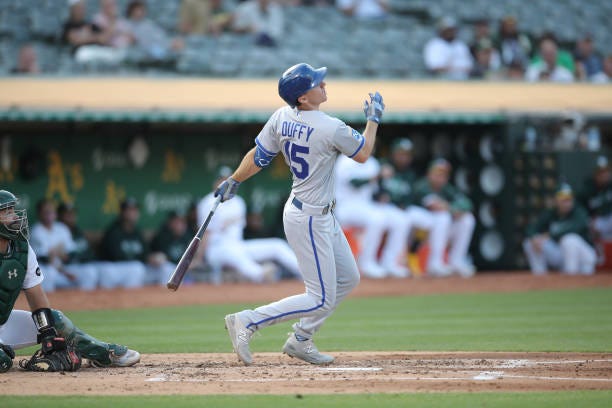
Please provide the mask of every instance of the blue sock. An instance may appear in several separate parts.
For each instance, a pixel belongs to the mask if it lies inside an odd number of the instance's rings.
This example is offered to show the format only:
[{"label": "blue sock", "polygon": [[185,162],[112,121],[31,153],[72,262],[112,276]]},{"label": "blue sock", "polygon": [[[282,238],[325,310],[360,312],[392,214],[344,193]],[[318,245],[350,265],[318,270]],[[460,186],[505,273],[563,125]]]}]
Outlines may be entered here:
[{"label": "blue sock", "polygon": [[295,332],[295,337],[298,341],[303,342],[301,341],[306,341],[309,339],[307,338],[296,333]]}]

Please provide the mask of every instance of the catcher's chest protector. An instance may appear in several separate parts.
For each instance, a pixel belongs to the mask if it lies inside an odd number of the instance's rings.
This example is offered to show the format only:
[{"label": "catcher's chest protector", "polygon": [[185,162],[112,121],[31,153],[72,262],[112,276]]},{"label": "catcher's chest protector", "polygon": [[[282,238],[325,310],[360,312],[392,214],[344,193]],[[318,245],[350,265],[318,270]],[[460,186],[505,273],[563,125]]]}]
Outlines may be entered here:
[{"label": "catcher's chest protector", "polygon": [[0,325],[3,325],[8,319],[22,288],[25,278],[27,269],[28,245],[27,241],[20,241],[12,241],[13,247],[9,254],[4,255],[0,255]]}]

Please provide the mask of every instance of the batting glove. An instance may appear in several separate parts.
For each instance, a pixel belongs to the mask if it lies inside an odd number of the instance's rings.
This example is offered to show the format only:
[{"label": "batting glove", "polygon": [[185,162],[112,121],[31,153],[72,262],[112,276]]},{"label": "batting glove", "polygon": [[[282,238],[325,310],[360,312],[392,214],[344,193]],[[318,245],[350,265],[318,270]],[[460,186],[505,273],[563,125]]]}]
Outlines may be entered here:
[{"label": "batting glove", "polygon": [[377,91],[375,94],[369,93],[370,101],[366,100],[364,103],[364,107],[363,109],[367,120],[375,122],[380,123],[385,107],[382,95]]},{"label": "batting glove", "polygon": [[240,182],[237,181],[230,177],[221,183],[214,193],[214,197],[221,196],[221,202],[224,202],[234,197],[238,189]]}]

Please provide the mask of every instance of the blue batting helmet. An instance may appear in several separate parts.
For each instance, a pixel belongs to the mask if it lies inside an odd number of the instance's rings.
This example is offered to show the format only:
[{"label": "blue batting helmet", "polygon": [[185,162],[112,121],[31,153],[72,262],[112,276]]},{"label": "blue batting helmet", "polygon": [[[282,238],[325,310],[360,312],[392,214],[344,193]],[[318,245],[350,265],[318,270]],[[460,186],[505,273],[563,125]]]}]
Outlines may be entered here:
[{"label": "blue batting helmet", "polygon": [[278,87],[279,96],[292,107],[296,106],[298,98],[317,86],[322,82],[327,72],[327,68],[323,67],[316,69],[305,63],[300,63],[291,67],[284,72],[279,80]]}]

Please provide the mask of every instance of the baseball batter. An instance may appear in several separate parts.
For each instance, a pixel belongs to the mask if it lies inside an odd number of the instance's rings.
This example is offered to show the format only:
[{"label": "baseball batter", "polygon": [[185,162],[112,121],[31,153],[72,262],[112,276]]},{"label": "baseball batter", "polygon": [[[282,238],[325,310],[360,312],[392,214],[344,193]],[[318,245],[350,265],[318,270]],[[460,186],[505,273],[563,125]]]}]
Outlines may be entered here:
[{"label": "baseball batter", "polygon": [[[41,353],[34,356],[22,368],[35,371],[55,371],[74,370],[80,368],[80,357],[77,362],[67,357],[67,344],[73,345],[80,356],[88,359],[94,366],[118,366],[125,367],[133,365],[140,361],[140,354],[121,345],[102,342],[90,336],[79,329],[60,311],[52,309],[42,286],[44,276],[39,266],[36,256],[27,239],[27,216],[24,210],[14,210],[18,200],[13,194],[5,190],[0,190],[0,373],[8,371],[12,366],[15,355],[13,350],[41,343]],[[12,309],[22,289],[32,312]]]},{"label": "baseball batter", "polygon": [[287,239],[296,255],[306,288],[306,292],[251,310],[246,310],[225,316],[225,323],[235,351],[242,362],[247,365],[253,363],[249,343],[254,332],[267,326],[291,319],[299,319],[283,348],[284,353],[313,364],[330,364],[335,358],[319,352],[313,342],[312,337],[340,303],[359,282],[359,272],[348,243],[334,215],[334,165],[339,154],[343,154],[359,162],[365,162],[371,155],[375,141],[377,129],[384,110],[383,97],[377,92],[371,95],[364,105],[367,124],[363,135],[339,120],[319,111],[319,106],[327,100],[324,78],[327,71],[326,67],[315,69],[304,62],[288,68],[279,79],[278,90],[281,97],[288,105],[273,113],[255,140],[256,146],[248,152],[235,172],[216,189],[215,196],[221,196],[222,203],[234,197],[239,185],[269,165],[278,153],[282,154],[292,173],[292,191],[284,207],[283,220]]}]

